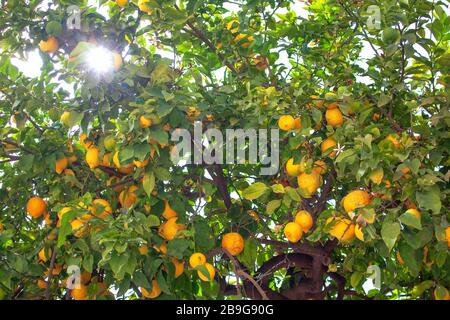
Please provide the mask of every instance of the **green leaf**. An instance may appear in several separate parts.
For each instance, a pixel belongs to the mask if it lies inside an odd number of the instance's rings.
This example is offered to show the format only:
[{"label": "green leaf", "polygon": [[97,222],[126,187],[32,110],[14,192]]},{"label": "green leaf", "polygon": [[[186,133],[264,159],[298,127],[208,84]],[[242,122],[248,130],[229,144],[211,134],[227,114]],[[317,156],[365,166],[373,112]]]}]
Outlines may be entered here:
[{"label": "green leaf", "polygon": [[381,234],[382,238],[389,250],[390,252],[394,246],[400,233],[400,225],[398,222],[394,222],[386,220],[385,220],[382,225]]},{"label": "green leaf", "polygon": [[285,191],[284,186],[281,184],[275,184],[271,186],[272,191],[275,193],[284,193]]},{"label": "green leaf", "polygon": [[155,175],[157,179],[162,181],[166,181],[171,179],[171,175],[168,169],[167,169],[163,167],[158,167],[154,169]]},{"label": "green leaf", "polygon": [[406,212],[399,217],[399,221],[403,224],[404,224],[413,228],[421,230],[422,229],[421,220],[414,215]]},{"label": "green leaf", "polygon": [[266,210],[268,214],[272,214],[275,210],[279,208],[281,204],[281,200],[277,199],[278,200],[272,200],[267,204],[266,209]]},{"label": "green leaf", "polygon": [[76,215],[76,210],[72,210],[63,215],[63,216],[61,220],[59,231],[58,233],[57,246],[60,247],[64,244],[65,241],[67,236],[72,233],[72,227],[70,223],[70,222]]},{"label": "green leaf", "polygon": [[165,278],[162,270],[159,270],[157,274],[157,275],[156,279],[161,290],[162,291],[168,294],[171,294],[170,290],[167,284],[167,282]]},{"label": "green leaf", "polygon": [[160,219],[155,215],[149,215],[146,220],[146,226],[149,227],[155,227],[160,225]]},{"label": "green leaf", "polygon": [[150,197],[153,190],[154,190],[155,184],[155,176],[153,172],[146,172],[144,175],[143,182],[143,186],[144,190],[149,197]]},{"label": "green leaf", "polygon": [[400,255],[411,273],[413,276],[417,276],[419,272],[419,264],[417,260],[416,253],[415,249],[404,243],[403,243],[399,245],[399,249]]},{"label": "green leaf", "polygon": [[433,214],[439,214],[441,207],[440,192],[439,187],[435,186],[431,186],[431,187],[424,191],[417,191],[416,194],[416,198],[418,203],[420,207],[425,209],[427,210],[431,210]]},{"label": "green leaf", "polygon": [[148,289],[150,288],[150,283],[147,278],[142,271],[135,271],[133,275],[133,282],[137,285],[135,286],[142,287]]},{"label": "green leaf", "polygon": [[270,188],[262,182],[258,182],[251,185],[245,189],[243,190],[242,195],[245,199],[249,200],[253,200],[259,198]]},{"label": "green leaf", "polygon": [[353,288],[359,287],[358,286],[361,281],[363,277],[363,273],[357,271],[352,274],[350,278],[350,283]]},{"label": "green leaf", "polygon": [[170,241],[169,241],[167,246],[168,252],[169,255],[174,256],[179,259],[182,259],[189,247],[190,243],[190,241],[186,239],[174,239]]},{"label": "green leaf", "polygon": [[286,189],[285,189],[288,196],[293,200],[297,202],[300,202],[301,200],[301,198],[297,190],[291,187],[286,187]]}]

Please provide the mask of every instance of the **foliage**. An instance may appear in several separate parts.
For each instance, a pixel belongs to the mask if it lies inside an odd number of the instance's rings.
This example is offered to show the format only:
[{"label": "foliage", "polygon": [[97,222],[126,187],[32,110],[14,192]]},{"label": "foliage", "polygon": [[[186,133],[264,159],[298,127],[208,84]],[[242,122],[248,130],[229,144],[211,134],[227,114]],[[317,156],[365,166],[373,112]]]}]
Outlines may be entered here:
[{"label": "foliage", "polygon": [[[158,285],[163,299],[218,299],[227,298],[311,299],[429,299],[443,296],[450,283],[448,186],[449,178],[449,103],[448,96],[450,63],[448,1],[346,1],[322,0],[305,2],[306,16],[293,9],[295,1],[251,0],[233,2],[211,0],[167,1],[158,0],[121,2],[99,1],[103,8],[109,8],[106,18],[85,1],[1,1],[0,22],[0,223],[0,296],[12,299],[65,298],[70,292],[64,287],[68,266],[76,265],[93,276],[86,282],[91,299],[141,298],[140,287],[154,293]],[[274,176],[259,175],[261,164],[175,165],[170,161],[170,131],[175,128],[193,129],[193,121],[202,121],[205,128],[276,128],[282,114],[301,118],[301,128],[281,132],[280,171]],[[305,171],[310,175],[317,160],[323,160],[328,170],[321,174],[320,189],[312,195],[297,186],[297,178],[287,175],[283,167],[290,157],[305,164]],[[53,35],[60,45],[56,53],[39,51],[44,64],[39,77],[29,79],[13,64],[13,58],[24,56]],[[288,243],[282,229],[301,208],[311,212],[315,225],[298,243]],[[100,44],[122,57],[112,72],[98,73],[89,69],[90,49]],[[339,243],[330,233],[329,217],[347,217],[362,229],[364,238]],[[216,270],[214,281],[201,281],[200,274],[208,280],[209,272],[203,264],[192,269],[185,262],[183,275],[176,277],[173,259],[187,261],[193,252],[203,252]],[[341,201],[350,191],[360,189],[370,192],[370,203],[346,214]],[[245,239],[244,251],[235,257],[220,249],[223,234],[238,231]],[[36,220],[26,214],[26,203],[33,195],[45,199],[48,211]],[[381,288],[367,292],[362,288],[370,265],[381,267]],[[81,7],[81,30],[67,30],[68,6],[75,4]],[[381,7],[381,30],[366,27],[367,9],[371,4]],[[166,199],[177,215],[174,239],[167,240],[169,224],[164,216]],[[335,102],[343,115],[343,124],[331,126],[325,115]],[[338,143],[336,155],[321,151],[320,143],[330,136]],[[98,148],[100,164],[85,161],[86,151],[94,145]],[[92,213],[108,212],[104,205],[93,205],[93,199],[107,199],[112,212],[103,219]],[[57,160],[67,158],[70,171],[56,172]],[[38,261],[38,252],[44,247],[49,254],[46,262]],[[65,207],[73,208],[58,222],[58,212]],[[114,290],[114,294],[99,294],[101,285]],[[141,115],[151,120],[148,127],[139,124]],[[404,212],[417,207],[419,217]],[[74,218],[84,226],[74,228]],[[129,186],[137,186],[137,190],[127,193]],[[159,248],[167,242],[167,254]],[[44,288],[36,281],[46,279]],[[142,255],[141,246],[149,248]]]}]

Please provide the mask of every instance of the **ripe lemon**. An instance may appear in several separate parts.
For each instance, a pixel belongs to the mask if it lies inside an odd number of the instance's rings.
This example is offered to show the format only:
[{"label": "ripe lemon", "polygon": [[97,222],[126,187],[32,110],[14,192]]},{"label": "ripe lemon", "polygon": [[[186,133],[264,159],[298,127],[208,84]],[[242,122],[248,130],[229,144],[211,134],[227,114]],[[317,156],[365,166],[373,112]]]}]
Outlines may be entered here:
[{"label": "ripe lemon", "polygon": [[313,219],[311,215],[308,211],[304,210],[297,211],[294,222],[301,226],[303,232],[306,233],[310,230],[313,225]]},{"label": "ripe lemon", "polygon": [[389,135],[384,139],[390,142],[395,148],[399,148],[401,147],[401,143],[397,140],[397,138],[392,135]]},{"label": "ripe lemon", "polygon": [[64,158],[56,160],[55,169],[55,170],[57,174],[60,174],[67,168],[68,164],[68,160],[65,156]]},{"label": "ripe lemon", "polygon": [[301,118],[297,117],[299,118],[295,118],[294,125],[294,129],[298,130],[301,129]]},{"label": "ripe lemon", "polygon": [[303,233],[302,229],[300,225],[294,222],[290,222],[288,223],[287,223],[284,229],[284,234],[288,240],[289,242],[296,243],[300,240],[303,234]]},{"label": "ripe lemon", "polygon": [[364,241],[364,235],[361,227],[357,224],[355,226],[355,234],[356,238],[360,239],[358,240]]},{"label": "ripe lemon", "polygon": [[96,199],[92,201],[93,205],[89,210],[90,210],[93,215],[99,218],[104,219],[109,215],[112,213],[112,208],[108,201],[107,201],[103,199]]},{"label": "ripe lemon", "polygon": [[308,192],[309,196],[315,193],[319,187],[320,185],[320,175],[314,172],[310,173],[312,174],[302,173],[302,174],[298,176],[297,180],[298,182],[298,186],[302,189]]},{"label": "ripe lemon", "polygon": [[82,284],[79,285],[79,286],[72,289],[71,294],[74,300],[87,300],[88,298],[88,289],[86,285]]},{"label": "ripe lemon", "polygon": [[116,0],[116,4],[120,7],[123,7],[127,4],[128,0]]},{"label": "ripe lemon", "polygon": [[204,254],[200,253],[197,252],[192,254],[189,259],[189,263],[192,268],[194,268],[199,265],[204,265],[206,262],[206,258]]},{"label": "ripe lemon", "polygon": [[98,148],[94,146],[91,146],[87,151],[85,158],[86,161],[90,168],[93,169],[99,166],[100,165],[100,161],[99,156],[100,152]]},{"label": "ripe lemon", "polygon": [[138,250],[141,255],[147,255],[149,251],[148,246],[144,244],[140,245],[142,246],[139,246]]},{"label": "ripe lemon", "polygon": [[86,231],[85,223],[83,220],[79,219],[75,219],[70,222],[72,230],[72,232],[75,236],[79,238],[84,236]]},{"label": "ripe lemon", "polygon": [[[328,151],[330,149],[332,149],[337,146],[337,144],[335,140],[332,138],[330,137],[326,139],[321,143],[321,149],[322,153],[324,153]],[[336,151],[333,151],[329,153],[329,157],[332,157],[336,155]]]},{"label": "ripe lemon", "polygon": [[358,208],[364,207],[370,203],[370,196],[368,192],[364,190],[354,190],[345,196],[342,203],[345,211],[348,213],[353,211]]},{"label": "ripe lemon", "polygon": [[88,138],[86,134],[85,133],[81,133],[79,137],[79,140],[82,146],[86,149],[87,149],[93,145],[93,142],[91,141],[87,141],[86,143],[86,139]]},{"label": "ripe lemon", "polygon": [[152,280],[152,291],[150,292],[148,291],[144,288],[140,288],[141,293],[145,298],[149,298],[153,299],[157,297],[161,294],[161,290],[159,286],[157,281],[155,280],[156,279]]},{"label": "ripe lemon", "polygon": [[328,223],[332,223],[334,224],[329,233],[340,241],[345,242],[351,241],[354,238],[355,234],[355,227],[351,220],[337,217],[335,218],[332,217],[327,219],[327,225]]},{"label": "ripe lemon", "polygon": [[170,219],[178,216],[176,211],[173,210],[170,206],[168,201],[166,199],[165,202],[165,206],[164,210],[162,214],[163,217],[168,220]]},{"label": "ripe lemon", "polygon": [[51,249],[45,250],[44,248],[40,250],[38,254],[38,260],[41,262],[47,262],[50,258],[52,254],[52,250]]},{"label": "ripe lemon", "polygon": [[69,126],[70,112],[68,111],[64,111],[60,118],[60,122],[66,126],[68,127]]},{"label": "ripe lemon", "polygon": [[244,247],[244,240],[242,236],[238,233],[234,232],[232,232],[224,235],[221,242],[222,248],[227,250],[230,254],[234,256],[238,255],[243,251]]},{"label": "ripe lemon", "polygon": [[112,52],[113,63],[113,67],[115,71],[119,71],[123,64],[123,60],[121,54],[117,52]]},{"label": "ripe lemon", "polygon": [[37,281],[37,286],[41,289],[46,289],[46,285],[47,283],[45,280],[39,279]]},{"label": "ripe lemon", "polygon": [[73,170],[69,169],[65,169],[64,172],[65,175],[69,175],[75,177],[75,174]]},{"label": "ripe lemon", "polygon": [[437,289],[435,289],[433,293],[435,300],[442,300],[446,301],[450,300],[450,296],[449,291],[445,288],[441,287],[444,289],[443,292],[444,294],[439,297],[438,294]]},{"label": "ripe lemon", "polygon": [[213,280],[215,276],[215,271],[214,267],[210,264],[209,263],[205,263],[204,265],[206,268],[209,274],[209,278],[202,273],[203,272],[197,271],[197,272],[200,279],[207,282],[212,281],[214,281]]},{"label": "ripe lemon", "polygon": [[302,171],[303,173],[304,169],[305,164],[302,160],[299,164],[294,164],[294,160],[295,159],[291,158],[286,162],[286,166],[285,166],[287,174],[291,176],[298,176]]},{"label": "ripe lemon", "polygon": [[165,242],[163,242],[160,246],[156,248],[157,251],[162,253],[164,255],[168,254],[167,253],[167,243]]},{"label": "ripe lemon", "polygon": [[290,115],[284,115],[280,117],[278,123],[280,129],[286,131],[292,130],[295,126],[295,119]]},{"label": "ripe lemon", "polygon": [[325,117],[328,125],[332,126],[333,127],[338,127],[342,126],[344,120],[342,114],[338,108],[333,108],[335,109],[328,109],[326,112]]},{"label": "ripe lemon", "polygon": [[164,223],[160,226],[159,231],[162,237],[167,240],[173,240],[178,232],[179,231],[184,229],[185,227],[184,225],[176,223],[176,222],[178,218],[175,217],[170,219]]},{"label": "ripe lemon", "polygon": [[152,12],[152,9],[146,4],[150,1],[148,0],[138,0],[138,6],[140,10],[149,14],[153,13]]},{"label": "ripe lemon", "polygon": [[40,41],[39,46],[40,48],[43,52],[54,53],[57,51],[59,46],[58,41],[55,37],[51,36],[46,41],[42,40]]},{"label": "ripe lemon", "polygon": [[138,168],[142,168],[147,166],[149,162],[149,159],[145,159],[144,161],[133,160],[133,164]]},{"label": "ripe lemon", "polygon": [[397,261],[398,261],[400,265],[403,265],[404,263],[404,261],[401,256],[399,251],[397,251],[396,254]]},{"label": "ripe lemon", "polygon": [[88,271],[83,271],[80,275],[80,282],[85,285],[91,280],[91,273],[87,272]]},{"label": "ripe lemon", "polygon": [[46,202],[41,198],[37,197],[33,197],[28,200],[26,207],[26,209],[29,215],[35,219],[41,216],[46,210]]},{"label": "ripe lemon", "polygon": [[183,274],[184,270],[184,262],[179,260],[175,258],[172,258],[171,260],[175,267],[175,278],[177,278]]},{"label": "ripe lemon", "polygon": [[321,174],[323,174],[327,171],[327,167],[325,162],[321,160],[318,160],[314,162],[313,168],[313,172],[320,175]]},{"label": "ripe lemon", "polygon": [[410,208],[412,209],[408,209],[405,213],[406,213],[410,214],[414,216],[418,219],[420,220],[421,218],[421,212],[416,209]]},{"label": "ripe lemon", "polygon": [[446,240],[448,244],[449,249],[450,247],[450,227],[446,227],[445,232]]},{"label": "ripe lemon", "polygon": [[62,219],[64,215],[72,210],[70,207],[65,207],[63,208],[59,211],[57,215],[58,215],[58,219],[61,220],[62,220]]},{"label": "ripe lemon", "polygon": [[120,193],[119,198],[119,202],[121,205],[123,207],[127,209],[131,207],[137,200],[137,196],[134,192],[138,190],[138,187],[134,186],[131,186],[128,190],[124,190]]},{"label": "ripe lemon", "polygon": [[152,124],[152,120],[148,118],[147,118],[143,115],[141,116],[140,116],[139,120],[139,124],[141,128],[147,128],[151,126]]}]

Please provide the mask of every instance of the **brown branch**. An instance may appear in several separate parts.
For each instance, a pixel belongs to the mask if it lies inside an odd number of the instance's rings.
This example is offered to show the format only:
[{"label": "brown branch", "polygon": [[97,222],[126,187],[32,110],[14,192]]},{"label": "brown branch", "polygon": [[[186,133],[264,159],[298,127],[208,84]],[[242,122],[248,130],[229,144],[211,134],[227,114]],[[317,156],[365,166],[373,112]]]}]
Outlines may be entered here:
[{"label": "brown branch", "polygon": [[253,236],[254,239],[263,244],[275,246],[283,248],[290,248],[294,250],[299,253],[306,254],[312,256],[317,256],[323,258],[327,258],[329,255],[323,248],[319,247],[315,247],[307,244],[299,243],[281,242],[281,241],[265,239],[254,237]]},{"label": "brown branch", "polygon": [[231,207],[232,202],[227,187],[227,183],[224,175],[223,174],[222,166],[219,164],[214,164],[211,170],[210,168],[207,169],[210,174],[220,193],[227,209]]},{"label": "brown branch", "polygon": [[[186,23],[189,27],[190,29],[183,28],[182,30],[191,34],[198,38],[200,40],[207,45],[210,50],[218,56],[218,57],[222,62],[224,64],[234,73],[239,76],[239,73],[235,68],[224,56],[224,55],[219,52],[218,51],[216,47],[211,41],[208,37],[206,37],[202,30],[196,27],[192,22],[188,21]],[[175,4],[175,8],[179,11],[180,11],[179,7]]]},{"label": "brown branch", "polygon": [[53,277],[53,271],[55,263],[56,255],[56,245],[53,249],[53,250],[50,262],[48,279],[47,279],[45,292],[45,296],[46,300],[49,300],[50,298],[50,288]]},{"label": "brown branch", "polygon": [[232,255],[225,249],[221,249],[228,257],[232,262],[235,268],[235,273],[237,277],[243,277],[245,282],[245,278],[246,279],[251,282],[252,285],[254,286],[261,296],[263,300],[269,300],[266,293],[265,292],[257,282],[246,272],[240,267],[238,262],[236,258]]}]

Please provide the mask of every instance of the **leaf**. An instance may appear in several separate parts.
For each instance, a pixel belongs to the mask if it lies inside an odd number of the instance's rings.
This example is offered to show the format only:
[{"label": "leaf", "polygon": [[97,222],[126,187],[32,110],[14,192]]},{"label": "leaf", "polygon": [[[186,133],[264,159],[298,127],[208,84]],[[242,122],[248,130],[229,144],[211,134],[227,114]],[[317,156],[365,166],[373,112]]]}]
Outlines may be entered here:
[{"label": "leaf", "polygon": [[275,193],[284,193],[285,191],[284,186],[281,184],[275,184],[271,186],[272,191]]},{"label": "leaf", "polygon": [[209,271],[208,270],[205,265],[199,265],[194,268],[194,269],[198,271],[209,280],[213,280],[210,277]]},{"label": "leaf", "polygon": [[157,179],[162,181],[166,181],[171,179],[171,175],[168,169],[167,169],[163,167],[158,167],[154,169],[155,175]]},{"label": "leaf", "polygon": [[363,273],[357,271],[352,274],[350,279],[350,283],[353,288],[356,288],[359,284],[361,281],[363,277]]},{"label": "leaf", "polygon": [[295,189],[291,187],[286,187],[286,191],[288,196],[293,200],[299,202],[301,201],[301,198],[299,194],[296,189]]},{"label": "leaf", "polygon": [[403,260],[411,273],[413,276],[417,276],[419,272],[419,266],[415,252],[416,253],[415,249],[411,247],[405,243],[403,243],[399,245],[399,249],[400,255]]},{"label": "leaf", "polygon": [[272,214],[275,210],[279,208],[281,204],[281,200],[277,199],[278,200],[272,200],[267,204],[266,209],[266,210],[268,214]]},{"label": "leaf", "polygon": [[139,287],[143,287],[147,289],[151,288],[150,287],[150,283],[147,278],[142,271],[135,271],[133,275],[133,282]]},{"label": "leaf", "polygon": [[394,222],[386,220],[385,220],[382,225],[381,234],[382,238],[389,250],[390,252],[394,246],[400,233],[400,225],[398,222]]},{"label": "leaf", "polygon": [[424,191],[417,191],[416,194],[416,199],[420,207],[425,209],[427,210],[431,210],[433,214],[439,214],[441,207],[440,192],[439,187],[435,186],[431,186],[431,187]]},{"label": "leaf", "polygon": [[413,228],[421,230],[422,229],[421,220],[414,215],[406,212],[399,217],[399,221],[403,224],[404,224]]},{"label": "leaf", "polygon": [[151,131],[150,136],[151,134],[151,138],[155,139],[160,145],[167,145],[169,140],[169,137],[167,132],[163,130],[154,130],[156,131]]},{"label": "leaf", "polygon": [[155,215],[149,215],[146,220],[146,226],[149,227],[155,227],[160,225],[160,219]]},{"label": "leaf", "polygon": [[413,290],[412,291],[412,296],[417,298],[418,297],[422,296],[423,292],[429,289],[434,286],[434,281],[430,280],[426,280],[414,286]]},{"label": "leaf", "polygon": [[168,255],[174,256],[179,259],[182,259],[189,247],[190,243],[190,241],[186,239],[174,239],[170,241],[169,240],[167,248],[168,250]]},{"label": "leaf", "polygon": [[155,176],[153,172],[153,171],[151,172],[146,172],[144,175],[143,182],[143,186],[144,190],[148,196],[149,197],[150,197],[153,190],[154,190],[155,184]]},{"label": "leaf", "polygon": [[171,294],[170,290],[167,284],[167,282],[163,274],[163,271],[161,270],[159,270],[157,274],[156,279],[161,290],[162,291],[168,294]]},{"label": "leaf", "polygon": [[59,230],[58,235],[57,246],[60,247],[63,245],[67,236],[68,235],[72,233],[72,227],[70,223],[70,221],[74,218],[76,214],[76,210],[72,210],[63,215],[61,221]]},{"label": "leaf", "polygon": [[253,200],[258,198],[264,194],[269,188],[265,184],[261,182],[258,182],[251,185],[245,189],[243,190],[242,195],[245,199],[249,200]]}]

